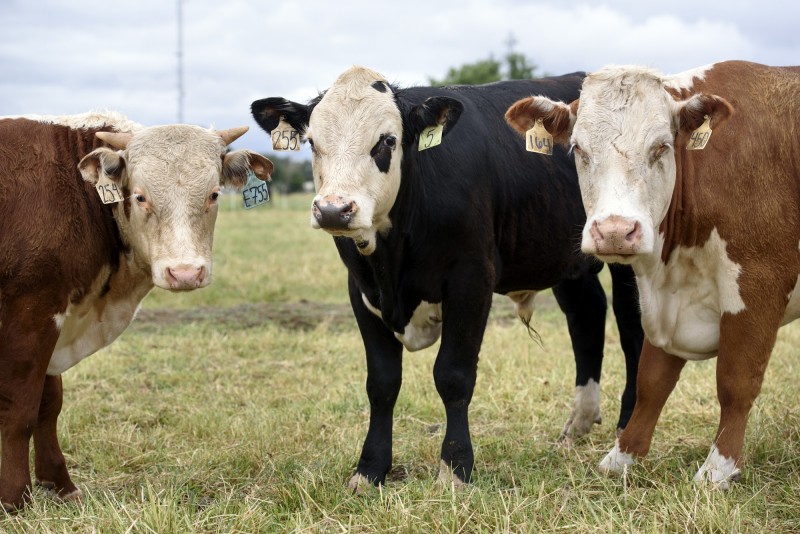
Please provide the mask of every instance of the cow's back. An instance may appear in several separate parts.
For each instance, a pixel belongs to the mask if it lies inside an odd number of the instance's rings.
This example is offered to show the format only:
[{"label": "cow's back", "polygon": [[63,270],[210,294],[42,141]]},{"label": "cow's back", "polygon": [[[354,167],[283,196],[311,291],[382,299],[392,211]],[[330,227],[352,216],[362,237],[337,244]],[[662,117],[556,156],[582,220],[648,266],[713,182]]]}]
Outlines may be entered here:
[{"label": "cow's back", "polygon": [[[405,159],[402,185],[392,218],[415,217],[411,227],[425,228],[429,235],[436,235],[436,227],[455,248],[443,254],[462,254],[472,246],[475,253],[495,254],[497,271],[497,288],[499,292],[550,287],[560,279],[585,269],[591,263],[577,252],[581,228],[585,219],[574,164],[565,147],[556,146],[552,159],[525,151],[524,143],[504,120],[504,112],[513,102],[532,94],[543,94],[568,101],[576,99],[583,79],[582,72],[541,80],[509,81],[477,86],[457,86],[440,88],[418,87],[403,90],[399,99],[416,105],[433,96],[448,96],[459,100],[465,106],[456,126],[445,136],[441,145],[423,152],[412,151]],[[436,240],[435,247],[447,246]]]},{"label": "cow's back", "polygon": [[59,299],[81,297],[103,266],[114,266],[120,247],[118,233],[109,209],[102,204],[92,186],[83,180],[77,166],[80,159],[101,143],[95,137],[96,129],[75,129],[62,125],[15,118],[0,120],[0,222],[0,288],[4,299],[52,284]]}]

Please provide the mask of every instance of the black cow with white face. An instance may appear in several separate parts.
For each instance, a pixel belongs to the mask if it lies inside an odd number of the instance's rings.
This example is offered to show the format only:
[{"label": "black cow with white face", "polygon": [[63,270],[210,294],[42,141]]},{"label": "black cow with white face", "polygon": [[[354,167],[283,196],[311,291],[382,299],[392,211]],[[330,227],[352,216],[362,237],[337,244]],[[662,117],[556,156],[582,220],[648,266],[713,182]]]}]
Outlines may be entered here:
[{"label": "black cow with white face", "polygon": [[[382,484],[391,465],[393,408],[400,389],[403,348],[413,351],[425,348],[442,339],[433,372],[435,383],[446,409],[447,425],[441,452],[440,478],[455,485],[470,481],[474,460],[468,425],[468,410],[476,380],[478,357],[494,291],[513,298],[522,321],[530,322],[534,292],[551,287],[567,318],[577,365],[575,406],[561,437],[572,438],[585,434],[600,419],[599,390],[607,301],[596,274],[603,265],[579,252],[581,233],[585,220],[574,164],[564,150],[556,146],[553,158],[536,158],[527,153],[503,117],[508,106],[524,96],[543,94],[565,102],[576,99],[583,77],[582,73],[538,80],[440,88],[418,87],[398,89],[372,70],[357,66],[344,72],[329,89],[306,106],[274,97],[253,102],[252,111],[256,122],[270,134],[281,120],[300,132],[312,146],[314,179],[317,192],[311,208],[311,225],[333,234],[340,256],[349,271],[349,298],[365,345],[368,373],[366,387],[371,407],[370,424],[358,466],[349,486],[359,492],[369,483]],[[633,273],[626,265],[612,268],[614,309],[627,361],[628,379],[618,427],[626,425],[635,401],[635,372],[643,339]],[[442,143],[435,146],[436,127],[441,125]]]}]

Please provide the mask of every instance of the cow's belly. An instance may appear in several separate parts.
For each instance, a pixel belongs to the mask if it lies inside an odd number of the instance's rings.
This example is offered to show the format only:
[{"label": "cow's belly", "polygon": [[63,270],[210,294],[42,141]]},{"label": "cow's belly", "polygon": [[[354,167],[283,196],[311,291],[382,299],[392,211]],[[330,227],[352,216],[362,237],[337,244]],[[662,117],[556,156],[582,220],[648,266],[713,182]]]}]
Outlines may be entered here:
[{"label": "cow's belly", "polygon": [[[413,352],[427,348],[434,344],[441,337],[442,325],[442,303],[430,303],[422,300],[415,310],[409,322],[405,327],[403,333],[394,332],[395,336],[404,346],[408,350]],[[372,305],[362,292],[362,300],[370,311],[377,316],[381,317],[381,311]]]},{"label": "cow's belly", "polygon": [[[721,317],[723,313],[738,313],[745,308],[739,292],[738,277],[741,270],[740,266],[729,259],[726,252],[726,244],[714,229],[708,242],[703,247],[679,248],[673,252],[667,265],[663,265],[659,260],[648,270],[634,264],[642,309],[642,323],[646,335],[651,344],[679,357],[689,360],[701,360],[716,357],[719,346]],[[660,258],[660,249],[653,256]],[[659,240],[657,248],[664,242]]]},{"label": "cow's belly", "polygon": [[[112,277],[111,284],[119,284],[120,290],[112,291],[100,298],[94,291],[81,302],[76,304],[70,304],[63,313],[56,314],[53,319],[59,328],[60,333],[46,373],[52,375],[60,374],[90,355],[113,342],[130,324],[139,308],[141,302],[152,287],[149,277],[138,281],[133,285],[123,283],[130,281]],[[101,275],[97,280],[106,280]]]}]

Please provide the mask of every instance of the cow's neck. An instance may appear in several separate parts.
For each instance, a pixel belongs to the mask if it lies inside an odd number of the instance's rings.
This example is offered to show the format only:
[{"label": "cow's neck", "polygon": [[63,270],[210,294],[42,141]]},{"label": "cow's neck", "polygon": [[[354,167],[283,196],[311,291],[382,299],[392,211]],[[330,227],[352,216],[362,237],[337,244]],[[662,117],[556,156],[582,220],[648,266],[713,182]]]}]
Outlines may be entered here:
[{"label": "cow's neck", "polygon": [[[687,157],[685,149],[680,148],[675,152],[676,166],[676,178],[671,200],[667,213],[658,229],[664,240],[661,252],[661,261],[667,264],[671,252],[680,246],[689,247],[700,245],[708,239],[708,233],[697,221],[699,199],[694,166],[691,159]],[[676,142],[676,146],[680,146],[680,137]]]},{"label": "cow's neck", "polygon": [[375,252],[365,257],[367,263],[372,273],[373,279],[377,286],[380,300],[379,306],[383,320],[389,327],[396,331],[402,331],[407,321],[400,306],[402,300],[398,294],[396,270],[402,259],[402,251],[403,247],[402,236],[396,231],[391,231],[384,235],[378,234]]}]

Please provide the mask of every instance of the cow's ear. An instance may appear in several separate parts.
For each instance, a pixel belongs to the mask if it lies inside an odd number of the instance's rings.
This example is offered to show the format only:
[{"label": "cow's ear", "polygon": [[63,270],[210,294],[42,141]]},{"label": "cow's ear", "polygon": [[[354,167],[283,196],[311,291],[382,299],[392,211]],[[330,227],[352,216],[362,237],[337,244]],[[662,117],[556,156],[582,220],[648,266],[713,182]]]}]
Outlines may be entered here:
[{"label": "cow's ear", "polygon": [[559,101],[555,101],[543,96],[523,98],[514,104],[506,111],[505,118],[509,125],[522,135],[532,128],[540,118],[547,132],[552,135],[555,142],[565,145],[569,143],[576,117],[577,110],[579,105],[579,99],[568,105]]},{"label": "cow's ear", "polygon": [[691,133],[703,124],[706,116],[710,117],[710,126],[712,130],[722,124],[733,114],[734,110],[733,106],[723,98],[715,95],[699,94],[693,96],[687,100],[678,103],[677,117],[678,117],[680,130],[685,133]]},{"label": "cow's ear", "polygon": [[463,111],[463,105],[459,100],[448,97],[430,97],[421,104],[414,106],[406,115],[406,123],[404,127],[404,141],[408,144],[413,143],[425,128],[438,125],[443,125],[443,136],[447,134],[456,124]]},{"label": "cow's ear", "polygon": [[274,168],[273,163],[267,158],[259,154],[246,150],[238,150],[227,153],[223,156],[222,185],[228,185],[237,188],[241,188],[247,183],[248,175],[248,171],[252,171],[259,179],[269,181]]},{"label": "cow's ear", "polygon": [[299,132],[304,133],[309,123],[310,111],[309,106],[289,101],[279,97],[273,97],[254,101],[251,105],[251,112],[257,124],[269,134],[276,128],[282,118],[293,128]]},{"label": "cow's ear", "polygon": [[80,160],[78,167],[83,179],[96,185],[100,179],[105,176],[121,187],[125,173],[126,163],[121,153],[108,148],[103,147],[93,151]]}]

